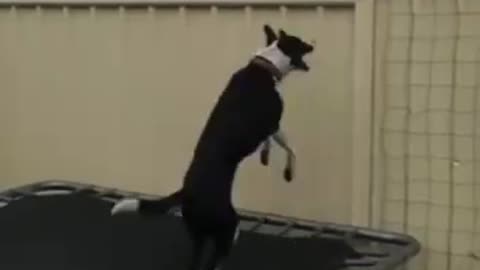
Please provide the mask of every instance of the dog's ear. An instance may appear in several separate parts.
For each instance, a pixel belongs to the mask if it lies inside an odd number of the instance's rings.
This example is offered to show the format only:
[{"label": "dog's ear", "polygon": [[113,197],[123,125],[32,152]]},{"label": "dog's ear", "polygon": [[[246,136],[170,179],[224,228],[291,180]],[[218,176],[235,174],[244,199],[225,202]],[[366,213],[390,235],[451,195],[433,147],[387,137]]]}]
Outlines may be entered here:
[{"label": "dog's ear", "polygon": [[277,37],[275,33],[271,27],[267,24],[265,25],[264,26],[264,31],[266,35],[266,40],[267,46],[271,45],[273,42],[277,40]]},{"label": "dog's ear", "polygon": [[285,31],[283,29],[279,29],[279,35],[280,39],[285,37],[287,35]]}]

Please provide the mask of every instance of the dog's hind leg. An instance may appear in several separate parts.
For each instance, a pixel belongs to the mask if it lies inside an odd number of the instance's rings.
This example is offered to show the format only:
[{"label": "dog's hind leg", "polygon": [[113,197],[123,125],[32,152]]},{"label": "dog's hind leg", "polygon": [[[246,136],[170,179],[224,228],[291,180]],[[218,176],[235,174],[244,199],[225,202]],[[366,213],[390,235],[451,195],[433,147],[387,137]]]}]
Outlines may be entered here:
[{"label": "dog's hind leg", "polygon": [[217,232],[214,236],[214,240],[213,245],[214,243],[213,251],[209,255],[207,259],[205,267],[201,270],[220,270],[224,261],[230,255],[232,248],[236,241],[238,237],[238,222],[236,222],[235,225],[230,226],[221,232]]},{"label": "dog's hind leg", "polygon": [[206,246],[206,238],[205,236],[195,232],[192,230],[188,230],[190,238],[192,242],[192,254],[191,259],[189,265],[187,269],[190,270],[197,270],[198,268],[201,264],[203,256],[203,252]]}]

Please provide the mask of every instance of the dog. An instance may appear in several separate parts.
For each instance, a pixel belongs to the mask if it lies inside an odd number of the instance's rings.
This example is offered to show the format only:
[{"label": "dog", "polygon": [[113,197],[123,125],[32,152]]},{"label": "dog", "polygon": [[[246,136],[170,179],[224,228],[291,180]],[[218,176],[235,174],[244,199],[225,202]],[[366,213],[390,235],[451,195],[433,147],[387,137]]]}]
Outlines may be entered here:
[{"label": "dog", "polygon": [[[303,59],[305,55],[313,52],[314,46],[280,28],[277,34],[267,23],[263,28],[266,38],[266,46],[257,51],[247,64],[235,72],[231,77],[212,110],[199,138],[180,190],[158,200],[123,199],[116,203],[111,210],[112,215],[129,212],[136,212],[146,215],[160,215],[166,213],[175,206],[180,206],[184,224],[193,243],[193,256],[189,264],[189,270],[203,269],[208,270],[218,269],[229,254],[238,236],[239,217],[233,206],[231,197],[234,178],[238,167],[243,160],[261,148],[261,163],[267,165],[271,139],[284,149],[288,156],[284,174],[285,181],[291,182],[294,174],[295,155],[280,127],[284,107],[282,98],[276,86],[291,72],[297,70],[306,72],[310,69]],[[207,252],[206,259],[202,259],[208,241],[213,244],[211,252]]]}]

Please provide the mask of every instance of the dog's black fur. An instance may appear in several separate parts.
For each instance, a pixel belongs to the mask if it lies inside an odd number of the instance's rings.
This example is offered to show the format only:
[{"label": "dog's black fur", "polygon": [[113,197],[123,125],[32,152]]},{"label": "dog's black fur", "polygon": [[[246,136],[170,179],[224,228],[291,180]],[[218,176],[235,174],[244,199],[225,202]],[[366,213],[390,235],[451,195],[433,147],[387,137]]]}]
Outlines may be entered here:
[{"label": "dog's black fur", "polygon": [[[181,205],[183,218],[194,245],[193,258],[190,266],[191,270],[199,268],[203,249],[208,239],[213,241],[213,251],[209,253],[206,263],[201,269],[212,270],[216,268],[229,253],[233,243],[239,219],[231,201],[232,186],[237,168],[244,159],[256,151],[260,144],[266,140],[279,129],[283,111],[283,101],[276,88],[276,78],[270,69],[251,60],[247,65],[234,73],[217,102],[202,132],[185,176],[182,188],[178,191],[160,200],[141,200],[139,207],[139,213],[159,215],[166,212],[174,206]],[[302,58],[306,54],[313,51],[313,47],[297,37],[289,35],[284,31],[280,29],[279,38],[267,24],[264,28],[267,46],[277,41],[278,48],[289,57],[292,68],[307,71],[309,68]]]}]

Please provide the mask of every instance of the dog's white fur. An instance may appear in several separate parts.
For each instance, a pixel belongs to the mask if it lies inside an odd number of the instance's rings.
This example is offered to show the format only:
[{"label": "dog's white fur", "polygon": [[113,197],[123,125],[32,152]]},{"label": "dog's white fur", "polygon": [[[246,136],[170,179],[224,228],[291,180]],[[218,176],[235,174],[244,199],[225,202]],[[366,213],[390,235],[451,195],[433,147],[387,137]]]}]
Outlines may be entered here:
[{"label": "dog's white fur", "polygon": [[275,41],[269,46],[259,49],[255,54],[255,56],[260,56],[266,59],[272,63],[278,70],[282,75],[282,77],[283,77],[289,73],[293,68],[290,63],[290,58],[286,55],[279,49],[277,45],[277,41]]},{"label": "dog's white fur", "polygon": [[121,213],[134,212],[138,210],[140,203],[141,202],[137,199],[132,198],[129,198],[121,200],[114,205],[111,210],[111,214],[114,215]]}]

